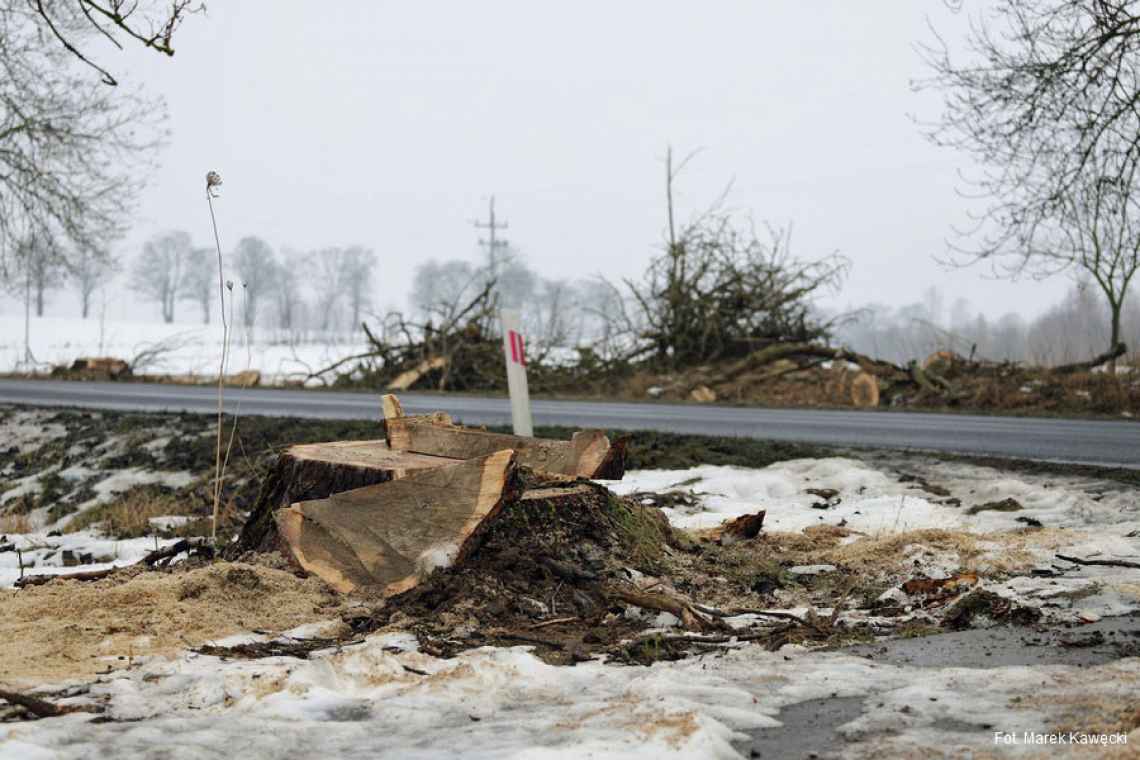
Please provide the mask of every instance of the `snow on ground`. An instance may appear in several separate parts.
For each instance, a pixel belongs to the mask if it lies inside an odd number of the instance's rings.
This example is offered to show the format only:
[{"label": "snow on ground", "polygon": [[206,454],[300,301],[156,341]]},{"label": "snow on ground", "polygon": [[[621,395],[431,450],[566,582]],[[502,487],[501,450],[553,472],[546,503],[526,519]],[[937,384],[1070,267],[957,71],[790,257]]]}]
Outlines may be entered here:
[{"label": "snow on ground", "polygon": [[[564,668],[544,664],[523,648],[478,648],[446,660],[417,652],[414,637],[398,633],[373,635],[361,644],[318,653],[308,660],[280,658],[233,662],[190,653],[173,660],[152,658],[136,668],[107,675],[71,703],[106,700],[108,720],[95,724],[87,713],[0,727],[0,758],[185,757],[301,758],[305,757],[494,758],[739,758],[748,756],[748,731],[779,725],[779,709],[802,701],[832,697],[862,698],[861,715],[841,726],[847,757],[900,756],[935,747],[944,757],[995,749],[994,731],[1042,731],[1064,727],[1073,703],[1122,704],[1135,695],[1140,679],[1140,660],[1133,658],[1089,669],[1060,666],[981,669],[900,667],[835,653],[770,652],[755,646],[648,667],[609,666],[597,661]],[[1025,756],[1035,747],[1000,747]]]},{"label": "snow on ground", "polygon": [[[782,462],[762,469],[714,466],[669,471],[653,470],[627,472],[622,481],[605,483],[618,494],[679,491],[699,497],[697,506],[663,509],[673,525],[689,529],[713,528],[735,517],[765,509],[765,531],[798,532],[816,525],[841,525],[860,534],[846,539],[853,542],[863,536],[878,537],[927,529],[941,529],[976,534],[986,557],[996,558],[1007,550],[1007,543],[986,540],[988,536],[1026,529],[1033,519],[1051,530],[1050,540],[1035,546],[1031,533],[1020,547],[1048,577],[995,577],[984,581],[981,588],[1041,609],[1048,619],[1066,621],[1095,619],[1140,609],[1140,569],[1075,565],[1056,558],[1057,554],[1087,559],[1140,562],[1140,495],[1137,490],[1074,478],[1015,475],[988,468],[950,462],[919,466],[917,479],[926,481],[927,489],[917,483],[914,473],[906,477],[864,461],[839,457]],[[960,570],[961,557],[915,544],[903,548],[918,576],[945,577]],[[972,508],[1014,498],[1023,508],[1016,511],[986,510],[971,514]],[[831,500],[805,490],[831,489],[838,493]],[[948,495],[932,494],[929,487]]]},{"label": "snow on ground", "polygon": [[[846,523],[847,527],[870,534],[937,528],[989,532],[1026,527],[1018,518],[1035,518],[1047,527],[1084,530],[1094,526],[1140,527],[1140,495],[1129,489],[1088,493],[1077,480],[1020,476],[965,464],[943,463],[930,482],[951,492],[947,497],[933,495],[915,486],[913,479],[901,482],[898,475],[859,460],[837,457],[786,461],[759,470],[726,466],[701,466],[684,470],[651,470],[627,472],[623,480],[605,483],[615,493],[684,491],[703,497],[699,508],[665,508],[665,512],[675,526],[691,529],[711,528],[740,515],[766,510],[765,530],[795,532],[814,525]],[[1014,497],[1025,509],[1014,512],[984,511],[969,515],[970,508]],[[810,490],[835,489],[839,502],[825,509],[811,508],[828,500],[806,491]],[[948,497],[961,500],[960,507],[945,503]]]},{"label": "snow on ground", "polygon": [[[31,353],[41,364],[68,365],[75,359],[84,356],[112,356],[130,361],[144,351],[162,347],[161,355],[154,363],[136,370],[181,375],[216,376],[221,350],[220,326],[195,323],[164,323],[152,321],[126,321],[53,317],[42,317],[31,320]],[[365,337],[317,333],[295,334],[269,329],[254,329],[249,335],[240,327],[231,338],[230,372],[256,368],[261,371],[263,384],[279,383],[328,366],[340,358],[365,351],[367,347]],[[0,315],[0,371],[15,371],[24,356],[23,316]]]},{"label": "snow on ground", "polygon": [[[195,476],[187,471],[164,468],[171,438],[153,430],[136,429],[123,433],[106,434],[103,430],[96,433],[97,443],[85,436],[72,443],[62,457],[48,458],[45,466],[45,457],[37,451],[69,434],[64,424],[46,421],[50,414],[42,411],[5,410],[1,425],[8,454],[24,455],[21,460],[14,457],[0,467],[0,507],[25,512],[34,529],[61,530],[81,514],[139,486],[152,485],[177,490],[194,483]],[[145,455],[147,463],[130,466],[140,454]],[[97,413],[92,413],[92,425],[97,424]],[[26,500],[28,505],[20,506],[17,500]],[[50,491],[51,498],[40,498]]]},{"label": "snow on ground", "polygon": [[3,429],[4,445],[21,454],[33,451],[56,439],[66,437],[68,431],[64,425],[56,423],[45,423],[41,414],[36,411],[16,411],[5,420]]},{"label": "snow on ground", "polygon": [[[151,537],[121,540],[103,537],[94,528],[81,531],[50,535],[43,531],[32,533],[7,535],[0,545],[0,588],[12,587],[21,574],[21,564],[25,575],[52,574],[93,571],[137,563],[152,550],[172,544],[176,540],[162,540]],[[65,561],[65,552],[73,559]]]},{"label": "snow on ground", "polygon": [[[95,723],[84,713],[31,722],[0,724],[0,758],[171,757],[394,757],[407,758],[748,757],[748,732],[779,724],[780,708],[810,700],[844,696],[861,700],[860,715],[841,726],[845,757],[867,757],[981,754],[1031,755],[1041,747],[995,745],[994,731],[1043,731],[1088,725],[1111,707],[1131,705],[1140,686],[1140,659],[1130,658],[1091,668],[1044,666],[979,669],[900,666],[832,652],[809,652],[792,645],[773,653],[755,645],[648,667],[613,666],[597,660],[570,667],[547,666],[524,647],[473,649],[447,660],[418,652],[414,636],[399,632],[372,635],[361,643],[315,653],[310,659],[227,660],[186,652],[173,659],[144,657],[136,667],[107,674],[66,702],[104,704],[108,720]],[[925,466],[917,475],[951,495],[934,494],[888,468],[852,458],[789,461],[761,469],[718,467],[628,473],[623,482],[606,484],[618,492],[681,490],[703,494],[701,507],[666,509],[670,520],[683,527],[709,527],[738,515],[766,509],[766,530],[790,532],[839,522],[872,537],[932,528],[1003,534],[1027,527],[1017,517],[1033,517],[1064,539],[1062,548],[1032,548],[1043,566],[1067,568],[1057,577],[988,578],[984,587],[1068,620],[1123,613],[1140,607],[1140,570],[1069,566],[1053,557],[1055,551],[1086,557],[1140,560],[1140,503],[1136,491],[1073,478],[1023,476],[952,463]],[[155,547],[154,540],[112,541],[87,532],[14,537],[43,571],[54,572],[64,549],[95,554],[96,563],[79,570],[135,561]],[[956,572],[955,560],[914,545],[903,549],[904,557],[922,556],[926,573]],[[1017,512],[967,512],[973,506],[1012,497],[1025,507]],[[0,584],[9,585],[17,572],[15,552],[0,553]],[[326,629],[316,624],[289,632],[292,637],[319,636]],[[229,645],[265,639],[252,632],[217,643]],[[837,490],[833,499],[805,493],[805,488]],[[1065,748],[1050,747],[1050,756],[1066,756]],[[828,567],[811,567],[799,572],[828,573]]]}]

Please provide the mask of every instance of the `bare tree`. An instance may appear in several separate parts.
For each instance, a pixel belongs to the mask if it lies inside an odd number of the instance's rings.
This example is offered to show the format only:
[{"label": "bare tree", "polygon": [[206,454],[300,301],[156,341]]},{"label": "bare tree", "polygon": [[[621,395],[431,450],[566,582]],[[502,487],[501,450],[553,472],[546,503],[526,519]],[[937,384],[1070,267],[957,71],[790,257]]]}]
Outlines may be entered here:
[{"label": "bare tree", "polygon": [[236,268],[244,288],[245,298],[242,312],[243,324],[250,329],[255,323],[258,310],[267,295],[273,292],[278,274],[278,266],[276,257],[271,247],[262,239],[251,236],[240,239],[235,254]]},{"label": "bare tree", "polygon": [[201,308],[203,324],[210,324],[211,319],[210,315],[214,292],[217,288],[217,265],[215,251],[210,248],[192,248],[188,254],[180,289],[179,297],[197,304]]},{"label": "bare tree", "polygon": [[359,328],[363,309],[371,302],[372,274],[376,264],[376,257],[374,251],[358,246],[351,246],[344,250],[340,258],[340,266],[339,279],[346,294],[351,315],[351,324],[353,332]]},{"label": "bare tree", "polygon": [[114,263],[105,252],[82,249],[72,258],[69,275],[80,297],[82,318],[86,320],[89,316],[92,298],[98,288],[109,280],[114,274],[116,269]]},{"label": "bare tree", "polygon": [[[937,141],[963,147],[998,169],[986,179],[1008,189],[1024,185],[1036,190],[1046,181],[1046,196],[1078,180],[1090,159],[1111,152],[1118,177],[1132,174],[1140,160],[1140,82],[1136,66],[1140,48],[1140,5],[1134,0],[996,0],[971,26],[965,55],[957,58],[941,38],[922,48],[936,76],[918,86],[944,90],[947,106],[943,119],[930,134]],[[950,6],[962,6],[962,0],[946,0]]]},{"label": "bare tree", "polygon": [[452,304],[457,304],[478,290],[481,282],[477,268],[468,262],[460,260],[450,260],[442,262],[430,260],[417,266],[414,276],[411,297],[411,304],[415,312],[426,317],[430,317],[439,310],[447,311]]},{"label": "bare tree", "polygon": [[146,298],[159,302],[165,323],[174,322],[176,301],[183,291],[187,267],[191,259],[192,245],[189,235],[182,231],[172,231],[151,238],[144,245],[142,253],[136,260],[131,273],[130,286]]},{"label": "bare tree", "polygon": [[343,260],[344,249],[337,247],[328,247],[312,253],[311,258],[313,269],[312,282],[316,297],[316,307],[320,331],[328,331],[334,329],[337,321],[337,310],[343,296],[342,284]]},{"label": "bare tree", "polygon": [[285,330],[292,330],[300,325],[304,304],[301,285],[307,266],[307,256],[302,252],[285,248],[282,253],[282,261],[275,290],[276,310],[279,327]]},{"label": "bare tree", "polygon": [[1047,276],[1065,270],[1088,274],[1102,291],[1112,312],[1111,350],[1120,342],[1120,315],[1138,263],[1134,195],[1140,167],[1140,3],[1130,0],[997,0],[990,15],[973,24],[964,61],[956,58],[941,40],[925,50],[935,78],[923,84],[943,90],[947,104],[942,121],[928,132],[936,143],[967,150],[986,168],[971,180],[972,190],[990,201],[968,234],[970,243],[954,246],[954,263],[967,264],[988,260],[1009,275]]},{"label": "bare tree", "polygon": [[[165,113],[160,103],[145,100],[138,93],[103,87],[78,72],[65,48],[52,44],[38,11],[41,4],[27,0],[0,0],[0,275],[15,241],[31,236],[50,243],[53,256],[62,264],[73,251],[105,251],[108,241],[122,233],[154,150],[162,138],[157,128]],[[97,33],[76,6],[58,2],[49,4],[58,30],[77,39]]]},{"label": "bare tree", "polygon": [[94,36],[109,41],[117,50],[124,48],[119,38],[125,38],[167,56],[174,56],[173,35],[186,16],[204,8],[203,3],[196,4],[190,0],[102,0],[75,0],[71,3],[48,0],[8,0],[8,5],[13,8],[22,5],[26,14],[34,14],[45,29],[63,49],[99,73],[103,84],[114,86],[118,84],[117,79],[105,68],[94,62],[90,54],[82,50],[85,39]]},{"label": "bare tree", "polygon": [[[1140,266],[1140,191],[1132,174],[1123,178],[1107,173],[1096,173],[1102,165],[1099,161],[1089,161],[1085,175],[1058,195],[1054,219],[1057,228],[1056,241],[1051,247],[1033,251],[1032,240],[1023,257],[1034,256],[1059,268],[1074,268],[1097,284],[1107,303],[1110,316],[1109,349],[1115,353],[1122,342],[1121,317],[1130,286]],[[1111,371],[1115,374],[1115,356],[1110,362]]]},{"label": "bare tree", "polygon": [[60,257],[55,254],[51,245],[41,239],[33,239],[31,244],[24,246],[24,255],[20,264],[30,285],[34,303],[35,316],[43,317],[47,291],[58,289],[63,283],[65,271]]},{"label": "bare tree", "polygon": [[790,230],[768,227],[767,239],[761,239],[749,223],[742,223],[722,207],[723,198],[685,224],[676,222],[673,185],[689,159],[674,166],[671,149],[667,154],[665,187],[667,222],[664,252],[652,260],[642,282],[626,281],[644,324],[640,337],[659,362],[666,365],[687,366],[746,352],[772,339],[813,340],[827,335],[827,326],[812,319],[810,299],[817,291],[838,285],[846,271],[847,261],[836,255],[806,262],[790,255]]}]

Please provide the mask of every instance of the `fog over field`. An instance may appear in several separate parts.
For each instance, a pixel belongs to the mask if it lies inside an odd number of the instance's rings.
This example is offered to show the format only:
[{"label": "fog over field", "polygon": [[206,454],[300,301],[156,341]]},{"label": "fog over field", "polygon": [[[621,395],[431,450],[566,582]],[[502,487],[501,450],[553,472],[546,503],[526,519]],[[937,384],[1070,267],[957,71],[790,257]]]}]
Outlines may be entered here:
[{"label": "fog over field", "polygon": [[[229,251],[243,236],[258,235],[279,251],[357,244],[376,250],[379,261],[370,301],[376,310],[407,307],[415,267],[428,260],[479,259],[475,218],[485,218],[491,193],[510,228],[501,233],[532,269],[554,280],[638,277],[658,247],[665,222],[662,160],[669,144],[680,154],[700,149],[679,182],[678,209],[686,216],[708,207],[731,181],[727,204],[761,222],[793,226],[793,252],[808,258],[840,252],[852,265],[841,291],[827,294],[820,306],[833,313],[874,302],[897,307],[921,301],[924,289],[937,284],[948,309],[960,297],[992,321],[1011,311],[1031,319],[1058,301],[1069,284],[1062,278],[1034,284],[993,279],[986,267],[949,271],[937,263],[955,226],[967,224],[969,205],[957,192],[959,171],[970,171],[969,158],[927,143],[917,122],[935,120],[943,109],[937,92],[914,92],[911,81],[930,76],[915,45],[932,40],[928,22],[952,41],[968,19],[939,3],[863,6],[840,2],[755,4],[740,0],[705,8],[674,2],[592,3],[561,10],[514,2],[453,6],[446,12],[385,2],[344,2],[316,14],[302,2],[215,4],[179,29],[177,55],[170,60],[141,48],[104,56],[125,84],[166,98],[170,136],[115,256],[125,261],[138,255],[146,238],[169,229],[187,230],[199,246],[211,242],[201,179],[210,168],[222,172],[226,183],[218,206],[223,246]],[[121,275],[107,286],[107,316],[116,319],[159,318],[157,305],[140,302]],[[59,317],[79,313],[75,297],[63,290],[50,295],[48,312]],[[21,309],[9,296],[0,307],[8,315]]]}]

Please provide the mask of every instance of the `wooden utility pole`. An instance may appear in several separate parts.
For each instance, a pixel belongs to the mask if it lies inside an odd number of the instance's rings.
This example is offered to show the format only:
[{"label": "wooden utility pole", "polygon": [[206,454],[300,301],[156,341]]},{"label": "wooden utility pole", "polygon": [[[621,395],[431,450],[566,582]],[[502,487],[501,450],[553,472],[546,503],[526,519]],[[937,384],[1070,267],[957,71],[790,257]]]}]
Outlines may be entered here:
[{"label": "wooden utility pole", "polygon": [[498,275],[498,249],[506,249],[509,245],[508,241],[497,239],[497,231],[508,229],[509,222],[498,222],[495,213],[495,199],[492,194],[489,204],[489,215],[487,223],[477,220],[472,223],[476,228],[488,230],[488,238],[479,238],[479,245],[487,250],[488,258],[489,278],[494,281]]}]

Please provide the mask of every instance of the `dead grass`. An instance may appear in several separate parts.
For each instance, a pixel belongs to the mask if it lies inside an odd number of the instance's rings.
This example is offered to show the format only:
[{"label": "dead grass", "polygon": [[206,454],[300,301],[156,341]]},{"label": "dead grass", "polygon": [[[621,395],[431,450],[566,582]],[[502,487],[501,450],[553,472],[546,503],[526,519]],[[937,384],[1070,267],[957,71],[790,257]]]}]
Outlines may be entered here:
[{"label": "dead grass", "polygon": [[149,519],[156,517],[191,514],[187,502],[172,494],[160,491],[148,485],[132,489],[108,504],[96,506],[77,515],[64,528],[65,532],[75,532],[98,525],[106,535],[124,539],[152,535],[157,532]]},{"label": "dead grass", "polygon": [[172,573],[131,569],[97,582],[58,581],[17,591],[4,591],[0,597],[4,614],[0,621],[0,672],[7,682],[38,683],[91,676],[98,671],[128,666],[131,658],[143,655],[166,655],[229,635],[255,630],[277,633],[305,623],[337,618],[340,601],[322,582],[314,578],[300,579],[288,572],[256,565],[220,562],[186,571]]},{"label": "dead grass", "polygon": [[[1081,533],[1058,529],[1020,530],[982,535],[963,531],[928,529],[878,535],[865,535],[833,526],[821,526],[806,529],[801,533],[767,533],[763,540],[770,545],[782,562],[800,564],[833,564],[858,572],[880,574],[897,574],[906,570],[906,555],[912,546],[956,553],[960,560],[962,570],[978,572],[984,575],[1022,571],[1033,564],[1032,548],[1051,549],[1079,540]],[[847,537],[856,537],[852,542],[842,543]]]},{"label": "dead grass", "polygon": [[26,514],[5,514],[0,516],[0,534],[24,534],[32,532],[33,528],[32,524],[29,518]]}]

